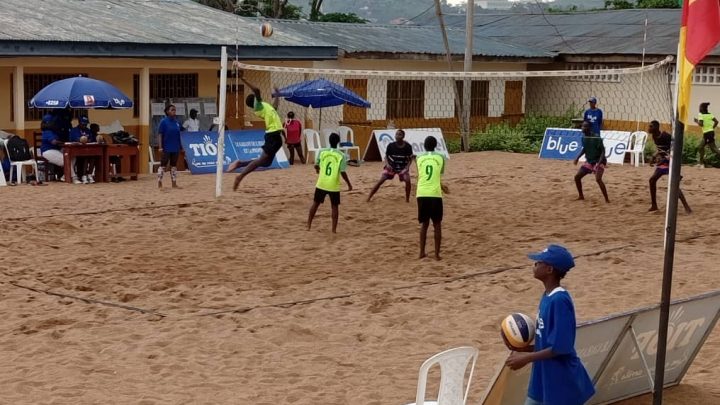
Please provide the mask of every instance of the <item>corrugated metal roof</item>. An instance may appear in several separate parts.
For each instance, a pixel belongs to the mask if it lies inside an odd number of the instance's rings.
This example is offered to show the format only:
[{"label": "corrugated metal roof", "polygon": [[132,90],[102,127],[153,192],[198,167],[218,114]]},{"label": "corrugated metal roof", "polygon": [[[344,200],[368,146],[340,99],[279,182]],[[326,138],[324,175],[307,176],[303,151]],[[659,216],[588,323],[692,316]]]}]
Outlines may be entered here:
[{"label": "corrugated metal roof", "polygon": [[[474,35],[504,42],[517,43],[562,54],[626,54],[641,55],[644,45],[648,54],[663,55],[674,55],[677,51],[678,35],[681,15],[679,9],[632,9],[562,14],[550,13],[543,15],[503,14],[478,14],[474,16]],[[447,25],[453,27],[465,27],[465,16],[457,15],[447,15],[443,17]],[[438,25],[437,18],[433,16],[426,16],[416,22],[432,25]],[[647,42],[643,40],[646,17],[648,19]],[[713,54],[720,54],[720,50],[716,49]]]},{"label": "corrugated metal roof", "polygon": [[204,6],[189,0],[2,0],[0,18],[0,43],[12,41],[29,41],[61,43],[77,42],[116,44],[169,45],[184,44],[202,46],[236,45],[255,47],[291,47],[308,49],[308,56],[312,57],[312,48],[324,48],[320,54],[326,54],[328,49],[336,50],[336,46],[296,32],[276,32],[270,39],[260,36],[260,27],[258,22]]},{"label": "corrugated metal roof", "polygon": [[[273,25],[324,41],[335,44],[347,53],[431,54],[436,55],[445,55],[445,50],[440,29],[432,26],[385,25],[365,24],[327,23],[321,23],[302,21],[282,20],[273,22]],[[499,39],[483,37],[476,35],[473,44],[473,54],[477,56],[494,57],[527,58],[552,58],[555,54],[546,50],[522,45],[518,42],[509,42]],[[451,53],[460,55],[465,53],[465,29],[452,28],[447,31]]]}]

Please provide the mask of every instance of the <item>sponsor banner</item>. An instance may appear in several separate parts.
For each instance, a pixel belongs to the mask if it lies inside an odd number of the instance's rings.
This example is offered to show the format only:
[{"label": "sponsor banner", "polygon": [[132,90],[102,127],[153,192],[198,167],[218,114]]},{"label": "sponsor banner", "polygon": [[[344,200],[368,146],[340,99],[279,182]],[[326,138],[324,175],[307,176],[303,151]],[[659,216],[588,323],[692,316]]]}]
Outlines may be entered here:
[{"label": "sponsor banner", "polygon": [[[595,384],[596,394],[588,401],[587,405],[609,404],[624,399],[652,392],[651,378],[648,373],[654,373],[658,338],[659,306],[653,306],[578,325],[575,346],[577,353]],[[708,336],[712,331],[720,316],[720,290],[671,303],[666,356],[665,385],[670,386],[679,384]],[[486,405],[515,405],[524,403],[530,376],[531,364],[519,370],[513,371],[502,365],[489,387],[481,404]],[[643,361],[647,362],[647,369]]]},{"label": "sponsor banner", "polygon": [[[218,148],[218,132],[210,131],[203,131],[199,132],[181,132],[181,140],[185,153],[188,166],[192,174],[216,173]],[[264,143],[264,130],[238,130],[238,131],[225,131],[225,147],[223,163],[225,171],[232,161],[239,160],[247,161],[259,157],[262,151],[261,147]],[[271,166],[265,169],[286,168],[290,165],[282,148],[276,155]]]},{"label": "sponsor banner", "polygon": [[[405,130],[405,142],[408,142],[412,147],[414,155],[425,152],[424,145],[424,141],[427,136],[433,136],[437,139],[438,143],[436,151],[442,154],[449,159],[447,146],[440,128],[409,128]],[[364,154],[363,160],[374,161],[380,160],[385,161],[385,154],[388,144],[395,142],[395,137],[396,129],[373,130]]]},{"label": "sponsor banner", "polygon": [[[580,152],[582,148],[582,133],[580,129],[557,128],[547,128],[545,132],[539,158],[548,159],[574,160]],[[606,156],[608,163],[619,164],[623,164],[631,132],[624,131],[608,131],[602,130],[600,135],[603,140],[606,152]],[[584,161],[584,157],[580,161]]]}]

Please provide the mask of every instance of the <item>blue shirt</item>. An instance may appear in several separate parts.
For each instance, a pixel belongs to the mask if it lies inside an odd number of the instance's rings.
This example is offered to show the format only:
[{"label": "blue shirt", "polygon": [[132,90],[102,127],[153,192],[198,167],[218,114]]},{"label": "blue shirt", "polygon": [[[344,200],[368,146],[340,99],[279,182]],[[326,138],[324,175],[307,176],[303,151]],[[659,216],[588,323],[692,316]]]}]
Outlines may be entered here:
[{"label": "blue shirt", "polygon": [[162,142],[161,146],[164,152],[173,153],[179,153],[181,146],[180,136],[181,128],[181,124],[174,118],[165,116],[160,123],[158,129],[158,133],[161,134]]},{"label": "blue shirt", "polygon": [[59,136],[52,130],[47,129],[42,131],[41,144],[41,154],[49,150],[61,150],[61,146],[51,144],[53,140],[59,140]]},{"label": "blue shirt", "polygon": [[549,359],[533,362],[531,376],[527,395],[532,399],[540,402],[544,405],[581,405],[590,399],[595,392],[592,382],[574,348],[576,331],[576,324],[574,307],[572,299],[565,289],[558,287],[549,294],[543,296],[540,303],[538,317],[536,325],[535,352],[550,348],[555,356]]},{"label": "blue shirt", "polygon": [[603,114],[601,109],[596,108],[594,109],[587,109],[583,115],[583,119],[590,122],[592,132],[599,135],[603,125]]},{"label": "blue shirt", "polygon": [[91,132],[88,128],[82,128],[78,126],[71,129],[69,137],[70,142],[80,142],[80,137],[85,135],[88,139],[88,142],[95,142],[96,140]]}]

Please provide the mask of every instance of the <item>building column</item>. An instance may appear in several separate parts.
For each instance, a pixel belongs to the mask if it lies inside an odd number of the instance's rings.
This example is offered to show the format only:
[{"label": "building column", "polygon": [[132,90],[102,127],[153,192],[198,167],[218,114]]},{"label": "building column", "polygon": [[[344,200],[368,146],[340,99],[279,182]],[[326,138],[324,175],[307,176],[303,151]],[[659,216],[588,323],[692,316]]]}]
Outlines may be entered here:
[{"label": "building column", "polygon": [[150,69],[147,67],[143,67],[140,72],[139,91],[139,117],[140,121],[139,126],[140,136],[139,141],[141,145],[140,156],[140,171],[143,173],[147,173],[149,160],[148,147],[150,144],[150,114],[151,110],[150,103]]},{"label": "building column", "polygon": [[24,137],[25,123],[25,105],[30,100],[25,100],[24,77],[24,66],[16,66],[13,73],[13,101],[14,109],[13,113],[15,126],[15,133]]}]

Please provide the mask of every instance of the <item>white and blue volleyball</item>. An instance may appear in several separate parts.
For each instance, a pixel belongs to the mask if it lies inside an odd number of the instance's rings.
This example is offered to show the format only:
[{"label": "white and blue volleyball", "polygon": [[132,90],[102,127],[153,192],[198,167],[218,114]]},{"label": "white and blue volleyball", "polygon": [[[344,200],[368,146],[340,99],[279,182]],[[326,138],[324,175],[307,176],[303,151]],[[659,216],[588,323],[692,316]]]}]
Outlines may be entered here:
[{"label": "white and blue volleyball", "polygon": [[531,317],[521,313],[513,313],[504,318],[501,324],[501,331],[507,342],[512,348],[519,349],[525,348],[533,342],[535,334],[535,323]]}]

